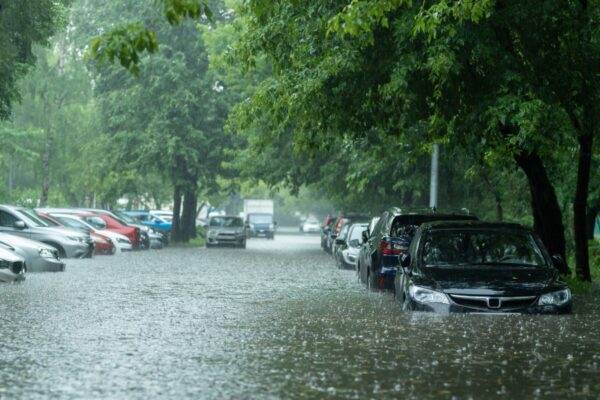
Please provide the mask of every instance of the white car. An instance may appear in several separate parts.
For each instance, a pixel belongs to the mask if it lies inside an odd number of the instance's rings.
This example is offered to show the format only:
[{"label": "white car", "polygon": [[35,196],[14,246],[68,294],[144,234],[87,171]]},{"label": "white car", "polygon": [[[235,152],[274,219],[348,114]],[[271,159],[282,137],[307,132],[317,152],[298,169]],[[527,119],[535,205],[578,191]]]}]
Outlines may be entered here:
[{"label": "white car", "polygon": [[81,217],[71,214],[67,214],[51,213],[50,215],[66,226],[71,228],[94,232],[104,235],[110,238],[114,245],[118,253],[132,250],[132,244],[129,238],[119,233],[104,229],[98,229],[87,222]]},{"label": "white car", "polygon": [[300,224],[300,231],[305,233],[314,232],[319,232],[320,230],[320,224],[318,220],[314,219],[307,219]]},{"label": "white car", "polygon": [[18,256],[12,252],[0,246],[0,282],[8,282],[21,281],[25,279],[25,275],[26,267],[24,259]]}]

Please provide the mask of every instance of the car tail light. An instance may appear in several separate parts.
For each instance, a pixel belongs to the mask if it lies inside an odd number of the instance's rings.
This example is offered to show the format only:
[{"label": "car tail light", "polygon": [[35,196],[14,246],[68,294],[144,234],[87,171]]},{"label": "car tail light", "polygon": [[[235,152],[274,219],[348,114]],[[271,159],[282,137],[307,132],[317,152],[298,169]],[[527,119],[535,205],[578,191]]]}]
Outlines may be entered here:
[{"label": "car tail light", "polygon": [[394,243],[393,241],[384,239],[380,242],[380,246],[379,246],[382,253],[382,254],[387,255],[399,255],[406,252],[408,250],[403,244],[399,243]]}]

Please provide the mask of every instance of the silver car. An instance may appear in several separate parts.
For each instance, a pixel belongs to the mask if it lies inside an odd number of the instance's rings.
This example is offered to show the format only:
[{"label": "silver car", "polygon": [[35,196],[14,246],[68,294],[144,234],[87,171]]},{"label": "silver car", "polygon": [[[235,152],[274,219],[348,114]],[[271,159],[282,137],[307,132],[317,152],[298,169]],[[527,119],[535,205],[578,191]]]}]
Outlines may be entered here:
[{"label": "silver car", "polygon": [[45,243],[57,249],[61,258],[78,258],[91,257],[94,247],[92,239],[88,236],[78,231],[61,228],[57,228],[49,227],[47,223],[40,219],[33,210],[22,207],[4,205],[0,205],[0,232],[19,236]]},{"label": "silver car", "polygon": [[219,245],[234,245],[242,248],[246,248],[247,231],[242,218],[231,216],[219,216],[210,218],[206,246],[207,248]]},{"label": "silver car", "polygon": [[8,282],[21,281],[25,279],[25,274],[26,268],[24,259],[0,246],[0,282]]},{"label": "silver car", "polygon": [[0,248],[3,247],[23,258],[25,261],[28,272],[59,272],[65,270],[65,263],[59,257],[58,252],[55,248],[44,243],[9,234],[0,233]]}]

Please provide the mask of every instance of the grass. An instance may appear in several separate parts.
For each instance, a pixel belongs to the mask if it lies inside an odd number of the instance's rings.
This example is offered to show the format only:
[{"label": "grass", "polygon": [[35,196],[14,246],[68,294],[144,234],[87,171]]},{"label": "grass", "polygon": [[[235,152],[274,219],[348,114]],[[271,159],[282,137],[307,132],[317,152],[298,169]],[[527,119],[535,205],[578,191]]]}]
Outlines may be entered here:
[{"label": "grass", "polygon": [[[572,292],[576,294],[583,294],[589,292],[592,286],[597,286],[600,279],[600,239],[596,239],[590,242],[589,249],[590,273],[591,271],[592,282],[588,282],[580,280],[574,274],[571,276],[565,276],[561,277],[567,282]],[[574,259],[571,259],[569,265],[574,267],[575,263]]]}]

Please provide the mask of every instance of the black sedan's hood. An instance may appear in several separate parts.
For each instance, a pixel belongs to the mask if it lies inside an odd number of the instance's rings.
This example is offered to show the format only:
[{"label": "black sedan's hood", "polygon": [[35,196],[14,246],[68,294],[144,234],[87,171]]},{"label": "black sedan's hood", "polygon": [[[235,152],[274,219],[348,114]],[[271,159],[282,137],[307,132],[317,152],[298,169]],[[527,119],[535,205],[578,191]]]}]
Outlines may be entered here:
[{"label": "black sedan's hood", "polygon": [[449,294],[482,295],[522,295],[538,293],[554,284],[557,279],[557,272],[553,268],[541,267],[497,266],[489,266],[445,267],[441,268],[435,267],[426,267],[423,278],[431,287]]}]

